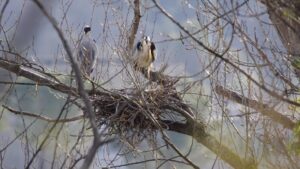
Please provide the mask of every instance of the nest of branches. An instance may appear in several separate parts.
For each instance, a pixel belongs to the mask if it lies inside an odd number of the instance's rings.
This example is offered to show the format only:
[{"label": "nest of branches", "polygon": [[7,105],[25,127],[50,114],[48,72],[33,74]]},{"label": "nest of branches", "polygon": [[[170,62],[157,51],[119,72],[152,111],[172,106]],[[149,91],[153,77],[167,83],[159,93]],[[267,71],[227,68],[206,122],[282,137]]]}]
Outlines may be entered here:
[{"label": "nest of branches", "polygon": [[184,103],[180,96],[172,86],[158,86],[152,90],[125,89],[114,91],[96,91],[94,90],[89,93],[93,106],[96,117],[96,121],[99,128],[103,125],[107,127],[112,134],[116,134],[130,143],[135,144],[140,142],[146,138],[154,138],[157,132],[168,127],[168,122],[173,121],[186,121],[193,118],[193,113],[188,105]]},{"label": "nest of branches", "polygon": [[[150,72],[150,77],[147,77],[147,70],[142,70],[139,71],[151,82],[155,89],[148,90],[144,90],[137,88],[118,90],[93,89],[87,91],[93,107],[94,109],[97,124],[100,129],[103,126],[107,127],[111,133],[126,139],[126,141],[134,143],[141,141],[146,137],[155,136],[157,132],[163,129],[168,129],[172,124],[176,123],[176,127],[178,127],[178,123],[188,124],[193,124],[195,112],[182,100],[180,93],[177,92],[175,86],[179,79],[165,75],[160,72]],[[0,60],[0,66],[7,70],[45,85],[53,89],[72,96],[78,97],[78,89],[68,86],[46,73],[38,70],[31,69],[25,66],[5,60]],[[55,120],[25,112],[21,112],[8,108],[12,113],[25,115],[36,117],[49,121],[57,121]],[[86,115],[85,108],[80,106]],[[204,131],[204,126],[201,125],[200,129]],[[183,125],[186,127],[192,127],[189,125]],[[183,128],[176,128],[179,130]]]}]

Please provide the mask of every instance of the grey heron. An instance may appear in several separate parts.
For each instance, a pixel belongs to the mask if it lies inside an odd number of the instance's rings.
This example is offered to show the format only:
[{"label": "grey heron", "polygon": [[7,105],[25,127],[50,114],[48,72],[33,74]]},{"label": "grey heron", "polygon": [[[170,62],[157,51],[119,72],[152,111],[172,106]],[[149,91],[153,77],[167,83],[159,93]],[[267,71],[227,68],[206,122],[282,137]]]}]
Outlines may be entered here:
[{"label": "grey heron", "polygon": [[91,37],[90,33],[91,31],[91,27],[88,25],[87,24],[84,28],[84,34],[82,38],[78,47],[77,56],[77,60],[83,75],[89,76],[93,71],[96,63],[97,51],[97,47],[95,42]]},{"label": "grey heron", "polygon": [[155,44],[151,41],[149,36],[144,36],[136,45],[134,50],[133,57],[135,59],[134,64],[134,69],[140,71],[142,71],[142,69],[147,70],[148,79],[150,76],[150,72],[154,62],[156,58],[156,49]]}]

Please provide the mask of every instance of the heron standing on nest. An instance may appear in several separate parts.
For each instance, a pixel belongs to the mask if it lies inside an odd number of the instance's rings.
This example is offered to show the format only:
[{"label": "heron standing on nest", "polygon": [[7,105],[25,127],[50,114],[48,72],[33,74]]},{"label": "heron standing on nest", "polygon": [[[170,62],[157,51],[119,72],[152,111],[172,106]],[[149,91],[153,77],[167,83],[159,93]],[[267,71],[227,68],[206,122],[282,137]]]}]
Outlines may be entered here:
[{"label": "heron standing on nest", "polygon": [[87,24],[84,28],[84,34],[78,47],[77,56],[77,60],[79,64],[82,74],[86,76],[90,76],[91,72],[92,73],[96,63],[97,47],[95,41],[90,37],[91,27],[88,25]]},{"label": "heron standing on nest", "polygon": [[156,48],[154,43],[152,42],[151,41],[149,36],[144,36],[137,44],[135,47],[133,55],[134,59],[135,59],[134,64],[134,69],[138,71],[147,71],[147,75],[149,79],[150,77],[150,73],[154,60],[155,62],[156,56]]}]

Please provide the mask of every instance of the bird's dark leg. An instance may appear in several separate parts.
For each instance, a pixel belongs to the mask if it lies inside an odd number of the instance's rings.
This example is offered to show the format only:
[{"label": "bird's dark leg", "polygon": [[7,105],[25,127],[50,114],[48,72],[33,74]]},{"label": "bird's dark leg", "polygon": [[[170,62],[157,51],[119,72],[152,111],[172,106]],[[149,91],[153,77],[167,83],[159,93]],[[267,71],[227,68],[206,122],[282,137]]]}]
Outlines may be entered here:
[{"label": "bird's dark leg", "polygon": [[94,82],[94,80],[91,81],[92,85],[92,91],[94,92],[96,90]]}]

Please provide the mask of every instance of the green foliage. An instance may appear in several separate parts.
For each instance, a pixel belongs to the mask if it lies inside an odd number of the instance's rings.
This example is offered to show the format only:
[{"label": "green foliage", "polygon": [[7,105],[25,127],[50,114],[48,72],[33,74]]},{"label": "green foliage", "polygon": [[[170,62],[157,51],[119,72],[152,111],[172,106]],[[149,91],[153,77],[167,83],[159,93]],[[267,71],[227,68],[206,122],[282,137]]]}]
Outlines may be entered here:
[{"label": "green foliage", "polygon": [[284,9],[283,9],[282,13],[283,11],[283,16],[288,17],[286,18],[296,19],[297,15],[293,12],[294,11],[288,8]]},{"label": "green foliage", "polygon": [[293,134],[294,134],[292,139],[291,142],[288,147],[289,151],[297,154],[298,156],[300,153],[300,121],[299,121],[296,126],[293,130]]},{"label": "green foliage", "polygon": [[292,62],[292,64],[295,68],[300,69],[300,59],[299,58],[295,58]]}]

